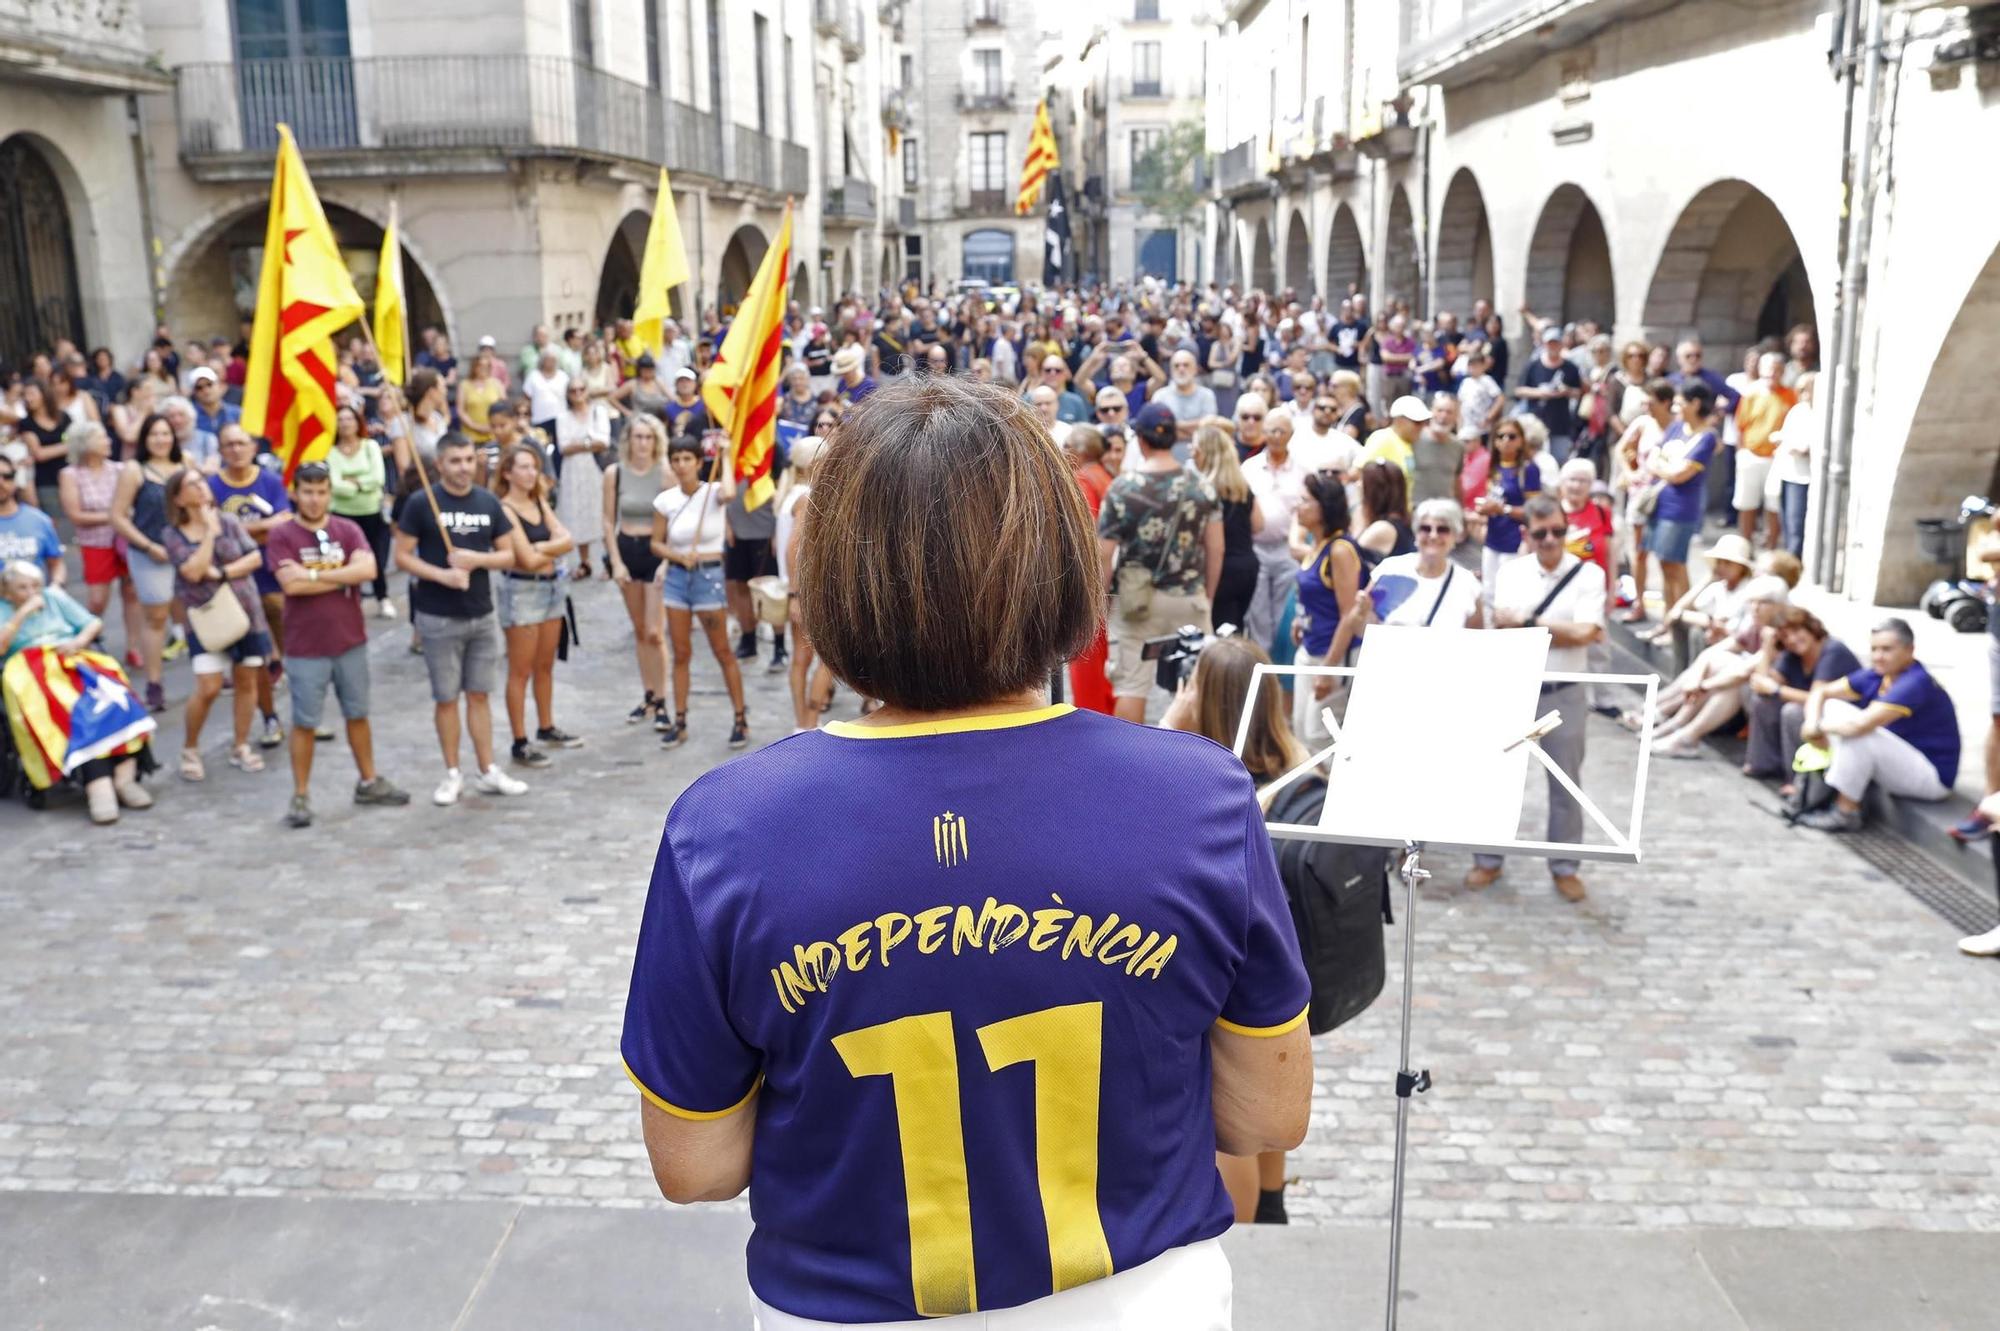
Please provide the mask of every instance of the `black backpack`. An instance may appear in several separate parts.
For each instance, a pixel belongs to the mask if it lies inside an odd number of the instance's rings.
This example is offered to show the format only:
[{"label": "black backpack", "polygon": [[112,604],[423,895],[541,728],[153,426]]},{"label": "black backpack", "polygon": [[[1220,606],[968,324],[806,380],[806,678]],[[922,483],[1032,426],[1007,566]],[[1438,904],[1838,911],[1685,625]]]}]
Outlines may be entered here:
[{"label": "black backpack", "polygon": [[[1384,923],[1391,920],[1389,877],[1394,854],[1385,847],[1279,838],[1273,841],[1279,873],[1285,889],[1311,987],[1307,1026],[1314,1036],[1331,1031],[1365,1011],[1385,987]],[[1268,815],[1269,822],[1317,825],[1326,795],[1326,782],[1316,777],[1301,779],[1279,793]]]}]

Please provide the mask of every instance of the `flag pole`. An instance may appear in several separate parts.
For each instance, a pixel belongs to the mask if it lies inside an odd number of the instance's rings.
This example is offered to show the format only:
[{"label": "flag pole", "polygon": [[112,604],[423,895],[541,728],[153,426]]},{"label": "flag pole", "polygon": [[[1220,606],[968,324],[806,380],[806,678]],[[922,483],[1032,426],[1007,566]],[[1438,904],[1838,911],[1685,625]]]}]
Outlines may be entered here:
[{"label": "flag pole", "polygon": [[[422,458],[417,449],[414,436],[414,421],[406,412],[408,407],[400,388],[396,399],[400,404],[396,409],[396,418],[402,422],[404,436],[409,442],[412,464],[418,475],[426,498],[430,505],[448,556],[455,550],[445,525]],[[368,318],[357,320],[364,340],[380,365],[381,353],[375,342]],[[405,360],[407,365],[407,347],[408,339],[405,335]],[[406,371],[405,384],[409,378]]]}]

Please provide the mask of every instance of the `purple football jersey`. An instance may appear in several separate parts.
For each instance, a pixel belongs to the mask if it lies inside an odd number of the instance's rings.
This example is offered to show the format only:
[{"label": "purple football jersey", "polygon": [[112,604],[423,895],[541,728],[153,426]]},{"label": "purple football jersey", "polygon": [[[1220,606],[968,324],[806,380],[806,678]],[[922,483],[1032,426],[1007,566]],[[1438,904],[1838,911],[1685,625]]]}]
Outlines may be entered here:
[{"label": "purple football jersey", "polygon": [[1274,1036],[1302,1022],[1310,991],[1251,778],[1230,752],[1202,738],[1060,707],[885,729],[842,724],[780,741],[703,775],[670,810],[642,923],[622,1043],[627,1068],[650,1102],[677,1116],[716,1117],[757,1093],[748,1274],[759,1299],[795,1316],[851,1323],[1008,1308],[1124,1270],[1229,1228],[1233,1211],[1215,1167],[1208,1037],[1213,1027]]}]

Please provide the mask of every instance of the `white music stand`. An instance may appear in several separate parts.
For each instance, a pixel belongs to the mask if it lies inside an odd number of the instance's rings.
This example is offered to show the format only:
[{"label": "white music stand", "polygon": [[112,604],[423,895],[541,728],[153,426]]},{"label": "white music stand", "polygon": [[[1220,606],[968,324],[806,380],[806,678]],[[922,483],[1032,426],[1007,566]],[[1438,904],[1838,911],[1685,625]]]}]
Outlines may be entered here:
[{"label": "white music stand", "polygon": [[[1397,1324],[1408,1112],[1411,1095],[1430,1088],[1430,1072],[1410,1069],[1415,884],[1430,875],[1419,865],[1422,851],[1436,849],[1628,863],[1639,863],[1644,798],[1658,687],[1656,676],[1546,671],[1550,632],[1540,628],[1491,631],[1375,625],[1367,630],[1357,666],[1256,666],[1251,677],[1234,748],[1240,759],[1266,678],[1290,677],[1299,688],[1322,676],[1353,679],[1344,725],[1325,707],[1319,715],[1333,741],[1264,788],[1281,789],[1327,763],[1328,792],[1318,824],[1267,823],[1273,837],[1402,848],[1399,876],[1404,888],[1402,1002],[1386,1327],[1393,1331]],[[1541,739],[1563,724],[1583,725],[1587,718],[1540,710],[1542,684],[1593,683],[1636,685],[1644,689],[1643,722],[1627,826],[1618,828],[1540,746]],[[1572,796],[1607,841],[1569,844],[1521,838],[1518,828],[1532,759]]]}]

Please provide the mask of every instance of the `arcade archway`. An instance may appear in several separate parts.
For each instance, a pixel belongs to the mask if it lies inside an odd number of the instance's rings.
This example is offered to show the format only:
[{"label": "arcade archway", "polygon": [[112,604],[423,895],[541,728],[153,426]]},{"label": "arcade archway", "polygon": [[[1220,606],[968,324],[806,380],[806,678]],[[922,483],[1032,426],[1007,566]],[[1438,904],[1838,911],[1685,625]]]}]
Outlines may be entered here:
[{"label": "arcade archway", "polygon": [[1452,177],[1439,213],[1434,264],[1433,309],[1456,313],[1462,322],[1468,319],[1476,299],[1492,299],[1494,291],[1494,264],[1489,223],[1481,189],[1470,169],[1462,168]]},{"label": "arcade archway", "polygon": [[1725,180],[1708,185],[1691,199],[1676,221],[1650,283],[1644,313],[1645,334],[1653,341],[1672,341],[1697,332],[1708,346],[1708,363],[1723,372],[1735,369],[1744,349],[1766,338],[1779,337],[1800,323],[1817,326],[1816,303],[1792,229],[1770,198],[1743,180]]},{"label": "arcade archway", "polygon": [[1613,326],[1616,313],[1614,278],[1606,231],[1596,206],[1578,186],[1566,183],[1553,192],[1543,207],[1531,239],[1525,291],[1526,303],[1540,316],[1562,322],[1592,319],[1607,331]]}]

